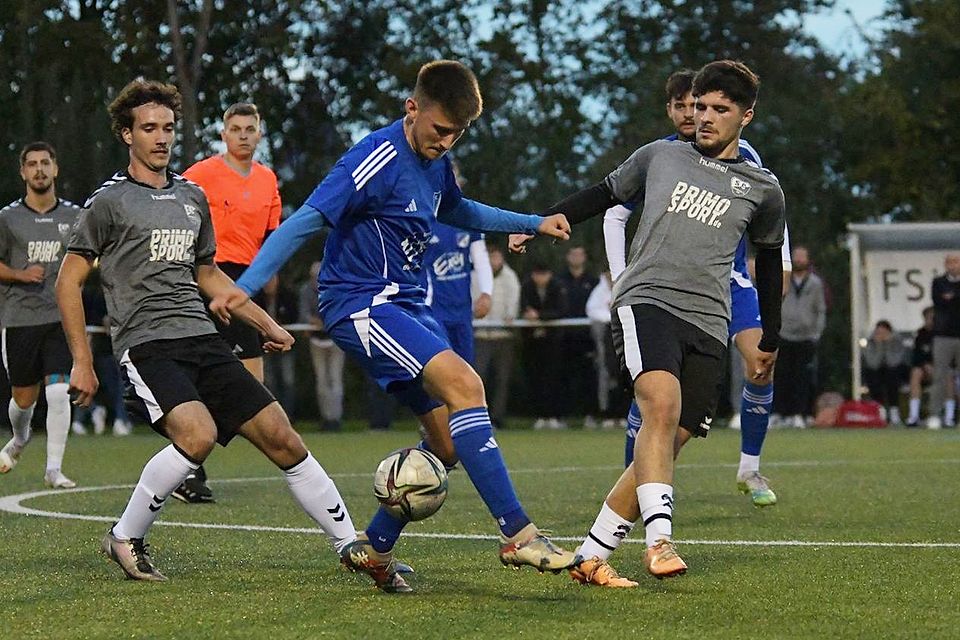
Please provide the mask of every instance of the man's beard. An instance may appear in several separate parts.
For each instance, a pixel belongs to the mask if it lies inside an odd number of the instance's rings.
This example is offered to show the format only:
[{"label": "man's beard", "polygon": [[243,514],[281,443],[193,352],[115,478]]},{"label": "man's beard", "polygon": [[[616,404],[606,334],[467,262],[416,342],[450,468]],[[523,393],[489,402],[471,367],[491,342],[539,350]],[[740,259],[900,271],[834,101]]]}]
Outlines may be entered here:
[{"label": "man's beard", "polygon": [[29,188],[32,192],[38,195],[44,195],[50,191],[53,186],[53,181],[51,181],[39,187],[32,186],[31,184]]}]

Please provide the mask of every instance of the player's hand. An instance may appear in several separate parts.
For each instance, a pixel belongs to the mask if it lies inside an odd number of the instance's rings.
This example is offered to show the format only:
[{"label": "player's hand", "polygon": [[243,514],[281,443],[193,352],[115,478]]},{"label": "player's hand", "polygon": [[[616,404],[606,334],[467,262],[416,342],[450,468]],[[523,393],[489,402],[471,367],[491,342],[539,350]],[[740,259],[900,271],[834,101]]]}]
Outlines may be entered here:
[{"label": "player's hand", "polygon": [[295,341],[294,337],[287,331],[277,323],[273,322],[263,334],[264,338],[263,349],[266,352],[285,352],[291,349]]},{"label": "player's hand", "polygon": [[515,234],[510,234],[508,238],[508,250],[513,253],[521,254],[526,252],[526,243],[534,238],[536,236],[519,233]]},{"label": "player's hand", "polygon": [[489,312],[492,305],[492,299],[490,295],[486,293],[481,293],[478,297],[474,304],[473,313],[473,317],[476,319],[483,319]]},{"label": "player's hand", "polygon": [[776,351],[772,352],[758,351],[754,362],[752,364],[752,382],[769,382],[772,376],[778,352]]},{"label": "player's hand", "polygon": [[37,264],[33,264],[18,272],[18,280],[23,283],[32,284],[42,283],[45,275],[45,270],[43,266]]},{"label": "player's hand", "polygon": [[93,368],[91,364],[74,363],[71,369],[69,388],[69,394],[74,405],[85,407],[90,407],[98,389],[99,383]]},{"label": "player's hand", "polygon": [[571,227],[565,215],[563,214],[555,214],[550,216],[545,217],[538,228],[538,234],[549,236],[558,240],[569,241]]},{"label": "player's hand", "polygon": [[229,325],[232,314],[235,310],[248,302],[250,298],[243,290],[233,286],[231,289],[212,298],[208,306],[211,313],[224,324]]}]

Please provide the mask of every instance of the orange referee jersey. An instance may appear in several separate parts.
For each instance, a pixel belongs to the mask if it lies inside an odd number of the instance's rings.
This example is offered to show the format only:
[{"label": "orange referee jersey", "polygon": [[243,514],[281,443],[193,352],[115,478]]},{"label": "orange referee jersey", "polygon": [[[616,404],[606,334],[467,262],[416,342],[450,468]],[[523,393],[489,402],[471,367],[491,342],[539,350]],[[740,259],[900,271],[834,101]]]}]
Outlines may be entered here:
[{"label": "orange referee jersey", "polygon": [[221,154],[199,161],[184,172],[183,176],[200,186],[208,199],[217,245],[215,261],[249,265],[259,250],[268,232],[276,229],[280,222],[281,204],[276,176],[273,171],[255,161],[248,176],[244,176],[228,165]]}]

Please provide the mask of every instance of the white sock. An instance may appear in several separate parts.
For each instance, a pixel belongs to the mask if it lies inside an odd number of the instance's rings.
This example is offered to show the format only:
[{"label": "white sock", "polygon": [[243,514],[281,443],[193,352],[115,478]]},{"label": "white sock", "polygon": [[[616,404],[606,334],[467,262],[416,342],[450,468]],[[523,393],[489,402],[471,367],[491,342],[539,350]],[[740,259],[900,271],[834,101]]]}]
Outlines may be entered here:
[{"label": "white sock", "polygon": [[667,484],[659,483],[645,483],[638,486],[636,490],[641,513],[641,517],[645,528],[647,547],[652,547],[660,539],[672,540],[673,487]]},{"label": "white sock", "polygon": [[284,475],[295,498],[304,510],[321,528],[328,536],[337,553],[356,539],[356,532],[350,515],[335,484],[312,454],[308,453],[307,457],[297,465],[284,471]]},{"label": "white sock", "polygon": [[46,471],[61,470],[65,449],[70,427],[70,402],[68,393],[69,385],[65,383],[55,383],[45,386],[45,394],[47,402],[47,415],[46,419],[47,439],[47,456]]},{"label": "white sock", "polygon": [[755,472],[759,472],[760,456],[755,456],[741,452],[737,477],[742,478]]},{"label": "white sock", "polygon": [[143,538],[169,496],[184,480],[188,474],[196,470],[199,465],[191,461],[178,451],[172,443],[152,457],[144,467],[139,481],[120,519],[113,528],[114,535],[120,539]]},{"label": "white sock", "polygon": [[8,414],[12,428],[14,439],[17,445],[22,447],[28,442],[31,436],[31,422],[35,406],[35,403],[26,408],[21,409],[11,397],[8,408]]},{"label": "white sock", "polygon": [[578,554],[584,558],[589,559],[595,556],[606,561],[623,540],[627,538],[635,524],[623,518],[613,510],[604,502],[596,519],[587,536],[578,549]]},{"label": "white sock", "polygon": [[949,425],[954,424],[955,420],[956,401],[952,399],[944,401],[944,422]]},{"label": "white sock", "polygon": [[921,402],[921,398],[911,398],[909,401],[909,415],[908,422],[914,422],[919,421],[920,410]]}]

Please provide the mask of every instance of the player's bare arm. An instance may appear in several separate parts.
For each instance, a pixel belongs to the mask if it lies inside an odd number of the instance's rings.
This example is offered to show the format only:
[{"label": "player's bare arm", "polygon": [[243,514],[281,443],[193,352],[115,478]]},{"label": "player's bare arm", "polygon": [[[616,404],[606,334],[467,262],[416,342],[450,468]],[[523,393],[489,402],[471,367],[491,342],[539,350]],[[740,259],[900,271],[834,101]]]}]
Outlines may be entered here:
[{"label": "player's bare arm", "polygon": [[294,337],[279,325],[268,313],[251,300],[247,294],[235,285],[231,279],[214,264],[197,266],[197,282],[201,292],[211,300],[209,307],[211,312],[228,323],[232,316],[254,327],[265,337],[264,351],[288,351],[294,343]]},{"label": "player's bare arm", "polygon": [[56,296],[61,315],[61,320],[67,339],[73,361],[70,377],[70,393],[74,396],[73,400],[74,404],[86,407],[90,405],[97,391],[99,383],[93,368],[93,357],[86,334],[85,317],[82,301],[82,291],[84,283],[92,267],[92,259],[73,253],[67,253],[61,265],[56,284]]}]

